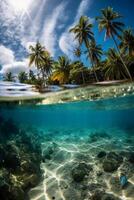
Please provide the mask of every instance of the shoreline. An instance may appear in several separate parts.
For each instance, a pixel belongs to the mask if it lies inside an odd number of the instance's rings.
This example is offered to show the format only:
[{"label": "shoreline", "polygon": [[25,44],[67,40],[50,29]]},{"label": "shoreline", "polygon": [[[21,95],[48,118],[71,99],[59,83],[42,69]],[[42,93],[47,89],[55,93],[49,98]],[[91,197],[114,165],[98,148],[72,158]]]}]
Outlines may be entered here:
[{"label": "shoreline", "polygon": [[22,94],[17,96],[17,93],[15,96],[11,94],[6,96],[0,96],[0,102],[17,102],[20,104],[25,104],[26,100],[30,102],[31,99],[31,104],[35,99],[35,103],[37,100],[37,103],[44,105],[45,104],[54,104],[58,103],[75,102],[83,100],[90,100],[88,101],[96,100],[119,97],[123,96],[132,95],[134,94],[134,83],[126,82],[121,83],[119,82],[112,82],[111,86],[110,84],[109,86],[109,82],[107,86],[107,82],[102,82],[98,83],[86,86],[79,87],[72,89],[66,89],[59,91],[55,91],[43,93],[33,92],[29,96],[28,92],[30,93],[31,91],[27,91],[26,95],[25,96],[25,92],[22,91]]}]

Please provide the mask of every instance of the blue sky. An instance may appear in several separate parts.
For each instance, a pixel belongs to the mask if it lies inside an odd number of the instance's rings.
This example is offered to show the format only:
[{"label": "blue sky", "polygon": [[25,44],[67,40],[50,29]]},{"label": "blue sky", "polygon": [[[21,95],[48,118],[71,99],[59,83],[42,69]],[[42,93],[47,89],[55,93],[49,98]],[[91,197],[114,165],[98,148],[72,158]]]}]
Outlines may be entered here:
[{"label": "blue sky", "polygon": [[[72,35],[68,33],[69,28],[73,26],[77,22],[81,15],[87,15],[90,19],[94,26],[93,30],[95,34],[96,40],[98,44],[102,44],[104,51],[105,51],[110,47],[114,46],[112,41],[108,40],[104,42],[104,33],[98,33],[97,23],[95,21],[95,17],[100,15],[100,10],[108,6],[111,6],[117,11],[123,15],[123,21],[126,25],[126,27],[134,27],[133,21],[134,13],[134,0],[0,0],[0,57],[1,73],[6,73],[7,71],[11,71],[16,74],[20,71],[27,71],[28,67],[28,61],[27,57],[28,53],[28,48],[30,44],[34,44],[38,40],[48,49],[54,58],[57,58],[60,54],[65,54],[72,58],[72,52],[75,44],[73,40]],[[89,63],[83,58],[86,65]]]}]

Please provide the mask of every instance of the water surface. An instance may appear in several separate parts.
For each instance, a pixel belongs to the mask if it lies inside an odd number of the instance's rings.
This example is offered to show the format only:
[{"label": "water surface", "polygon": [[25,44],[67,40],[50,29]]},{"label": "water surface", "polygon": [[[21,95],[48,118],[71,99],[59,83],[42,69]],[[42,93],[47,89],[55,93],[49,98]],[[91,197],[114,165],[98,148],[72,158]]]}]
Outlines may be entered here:
[{"label": "water surface", "polygon": [[[47,105],[43,105],[44,98],[40,103],[28,104],[23,102],[21,105],[16,102],[6,103],[1,102],[0,106],[1,124],[1,145],[4,145],[7,152],[10,146],[14,155],[18,148],[19,160],[11,165],[10,161],[5,167],[2,163],[1,171],[3,167],[10,172],[10,177],[16,176],[17,183],[12,179],[12,184],[15,188],[12,192],[14,199],[29,199],[48,200],[52,199],[61,200],[79,200],[96,199],[98,194],[100,199],[125,200],[132,200],[134,196],[134,102],[134,95],[129,91],[133,88],[126,86],[110,89],[115,90],[122,91],[117,99],[113,94],[113,97],[101,98],[100,97],[95,100],[89,101],[89,97],[82,100],[79,99],[74,102],[68,102],[68,97],[66,103],[60,102],[62,96],[65,100],[65,94],[72,97],[74,94],[78,96],[80,90],[83,95],[89,95],[89,88],[84,90],[80,89],[72,90],[58,94],[56,93],[51,96],[57,103]],[[123,189],[120,183],[121,173],[128,179]],[[20,187],[24,194],[20,198],[19,194],[16,198],[13,191],[18,191]],[[18,164],[18,168],[12,171],[10,167],[14,168]],[[101,92],[105,93],[104,88],[101,88]],[[129,89],[128,94],[125,93]],[[29,159],[32,164],[29,164]],[[29,166],[31,170],[29,172]]]}]

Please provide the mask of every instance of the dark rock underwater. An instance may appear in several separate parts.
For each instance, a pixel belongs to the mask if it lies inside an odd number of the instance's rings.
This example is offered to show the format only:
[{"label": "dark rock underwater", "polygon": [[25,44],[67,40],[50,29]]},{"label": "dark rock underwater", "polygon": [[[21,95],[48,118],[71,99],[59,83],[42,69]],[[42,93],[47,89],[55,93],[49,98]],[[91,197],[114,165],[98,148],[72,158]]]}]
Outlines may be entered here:
[{"label": "dark rock underwater", "polygon": [[29,129],[25,130],[16,125],[15,124],[11,119],[5,120],[1,117],[0,118],[0,142],[1,140],[0,147],[0,195],[2,200],[23,200],[28,198],[27,193],[30,189],[34,187],[41,181],[42,175],[40,168],[41,159],[42,159],[41,153],[40,142],[38,134],[35,134],[37,130],[33,130]]}]

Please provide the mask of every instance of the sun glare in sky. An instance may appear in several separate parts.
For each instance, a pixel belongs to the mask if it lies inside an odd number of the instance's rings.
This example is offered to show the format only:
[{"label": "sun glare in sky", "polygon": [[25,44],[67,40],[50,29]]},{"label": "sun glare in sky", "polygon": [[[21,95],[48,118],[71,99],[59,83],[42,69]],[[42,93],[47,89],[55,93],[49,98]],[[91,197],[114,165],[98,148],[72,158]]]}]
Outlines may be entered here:
[{"label": "sun glare in sky", "polygon": [[27,10],[29,6],[32,1],[33,0],[9,0],[9,4],[14,8],[16,12],[23,12],[27,11]]}]

